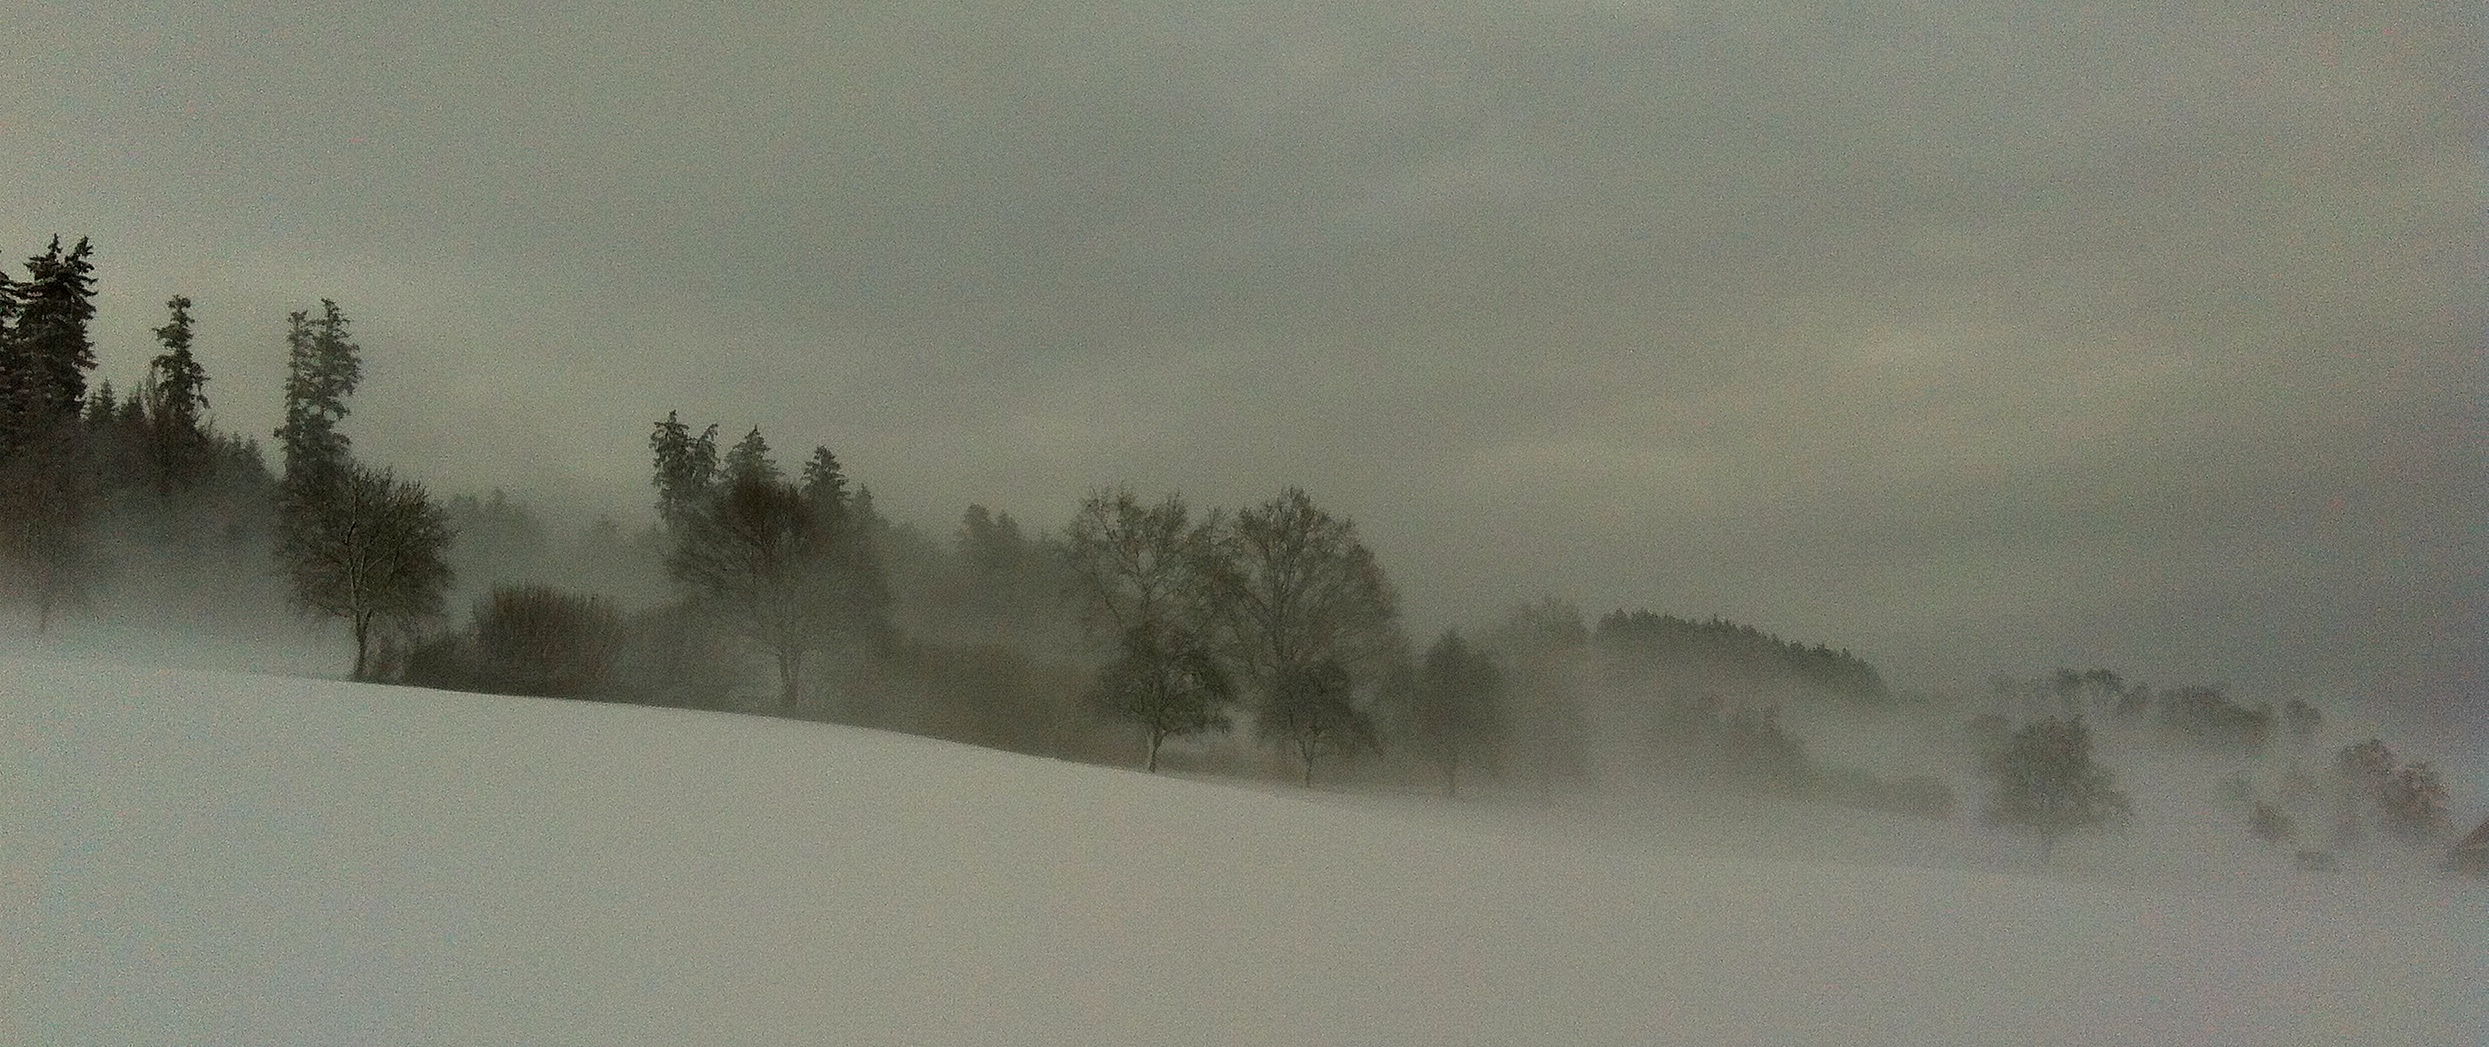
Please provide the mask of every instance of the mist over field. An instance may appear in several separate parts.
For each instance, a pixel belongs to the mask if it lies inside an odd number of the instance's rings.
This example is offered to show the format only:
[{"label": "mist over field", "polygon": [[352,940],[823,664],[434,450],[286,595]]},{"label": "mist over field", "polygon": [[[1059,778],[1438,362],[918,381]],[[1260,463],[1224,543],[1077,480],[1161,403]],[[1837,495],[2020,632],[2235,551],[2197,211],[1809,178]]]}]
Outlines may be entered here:
[{"label": "mist over field", "polygon": [[[2,1040],[137,1039],[664,1042],[846,1034],[856,1042],[1124,1042],[1183,1020],[1197,1042],[1820,1042],[2454,1043],[2481,1040],[2489,779],[2489,81],[2477,4],[1572,3],[650,3],[158,4],[113,0],[15,18],[0,91],[0,649]],[[944,976],[1002,992],[930,1019]],[[557,999],[625,1016],[566,1024]],[[252,883],[317,917],[257,908]]]},{"label": "mist over field", "polygon": [[24,801],[0,810],[0,843],[49,860],[0,878],[0,1033],[12,1042],[491,1043],[1175,1043],[2258,1044],[2435,1045],[2473,1041],[2489,1026],[2479,934],[2489,893],[2380,871],[2180,875],[2144,845],[2091,848],[2045,879],[1984,862],[1966,838],[1902,818],[1832,826],[1765,803],[1729,811],[1490,802],[1456,808],[1405,796],[1272,789],[1088,767],[817,723],[9,657],[0,661],[1,782]]}]

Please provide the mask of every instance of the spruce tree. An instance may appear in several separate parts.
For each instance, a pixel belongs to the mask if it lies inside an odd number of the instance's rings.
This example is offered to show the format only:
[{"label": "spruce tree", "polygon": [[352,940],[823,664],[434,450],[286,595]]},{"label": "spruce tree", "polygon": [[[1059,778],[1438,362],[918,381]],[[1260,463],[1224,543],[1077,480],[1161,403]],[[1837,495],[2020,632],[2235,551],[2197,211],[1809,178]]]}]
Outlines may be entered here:
[{"label": "spruce tree", "polygon": [[26,281],[16,287],[17,313],[9,344],[7,367],[13,412],[10,434],[20,441],[61,419],[76,417],[83,405],[86,376],[96,364],[88,327],[94,315],[94,282],[89,241],[82,237],[66,252],[55,235],[46,253],[28,259]]},{"label": "spruce tree", "polygon": [[207,375],[192,353],[193,321],[190,298],[177,295],[168,301],[169,322],[153,331],[165,350],[151,361],[141,398],[153,443],[151,450],[157,488],[160,494],[187,487],[198,479],[207,467],[212,441],[206,429],[205,413],[210,405],[204,391]]},{"label": "spruce tree", "polygon": [[91,543],[86,524],[95,481],[88,438],[78,429],[87,375],[96,362],[87,327],[94,314],[91,245],[84,237],[66,251],[56,235],[45,253],[28,259],[25,282],[0,281],[0,354],[0,544],[17,589],[33,599],[38,609],[38,630],[46,629],[56,607],[79,599],[92,572]]},{"label": "spruce tree", "polygon": [[825,446],[817,446],[811,457],[805,464],[801,479],[802,488],[807,498],[813,502],[817,510],[838,513],[844,512],[848,495],[842,467],[835,455]]},{"label": "spruce tree", "polygon": [[317,498],[321,489],[341,478],[350,460],[350,441],[337,427],[348,413],[347,400],[353,395],[361,376],[360,348],[347,336],[347,321],[335,301],[323,299],[318,320],[301,310],[288,315],[289,372],[285,388],[286,420],[274,433],[283,454],[283,481],[291,499]]},{"label": "spruce tree", "polygon": [[783,478],[759,428],[755,427],[725,454],[722,467],[722,481],[729,485],[746,482],[777,482]]},{"label": "spruce tree", "polygon": [[656,425],[649,440],[654,461],[653,485],[658,489],[658,511],[661,521],[669,528],[678,530],[711,499],[717,485],[719,465],[715,439],[719,427],[713,423],[695,438],[674,411]]}]

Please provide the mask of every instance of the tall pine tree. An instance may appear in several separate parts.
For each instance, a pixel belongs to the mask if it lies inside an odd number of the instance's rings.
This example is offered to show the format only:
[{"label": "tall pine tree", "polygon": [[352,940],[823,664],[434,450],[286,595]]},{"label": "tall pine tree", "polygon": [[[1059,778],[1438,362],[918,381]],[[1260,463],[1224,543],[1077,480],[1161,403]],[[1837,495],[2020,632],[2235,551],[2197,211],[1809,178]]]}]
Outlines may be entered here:
[{"label": "tall pine tree", "polygon": [[96,364],[88,327],[94,315],[94,283],[90,242],[82,237],[66,251],[56,235],[45,253],[27,259],[27,279],[13,288],[15,323],[0,350],[0,381],[5,381],[8,400],[5,432],[0,430],[0,441],[14,449],[60,421],[77,417],[83,405],[86,377]]},{"label": "tall pine tree", "polygon": [[664,420],[656,424],[649,440],[654,461],[653,485],[658,489],[658,513],[664,525],[679,532],[709,502],[717,486],[719,466],[716,438],[718,426],[712,423],[695,438],[676,412],[670,412]]},{"label": "tall pine tree", "polygon": [[152,360],[141,398],[152,440],[155,480],[159,494],[186,487],[196,481],[207,467],[213,444],[204,421],[209,402],[203,391],[208,377],[192,353],[193,323],[190,298],[177,295],[168,301],[169,323],[153,331],[165,350]]},{"label": "tall pine tree", "polygon": [[66,251],[56,235],[45,253],[28,259],[26,281],[6,285],[1,311],[13,322],[0,331],[0,545],[15,588],[36,602],[39,629],[47,629],[55,607],[81,598],[92,565],[87,515],[94,484],[85,435],[78,426],[88,373],[96,364],[88,327],[95,311],[91,244],[84,237]]},{"label": "tall pine tree", "polygon": [[283,454],[283,479],[289,499],[316,498],[322,489],[339,482],[350,459],[350,441],[337,427],[349,411],[347,404],[361,378],[360,348],[347,335],[348,322],[335,302],[324,298],[318,320],[301,310],[288,316],[289,371],[285,389],[286,420],[274,433]]}]

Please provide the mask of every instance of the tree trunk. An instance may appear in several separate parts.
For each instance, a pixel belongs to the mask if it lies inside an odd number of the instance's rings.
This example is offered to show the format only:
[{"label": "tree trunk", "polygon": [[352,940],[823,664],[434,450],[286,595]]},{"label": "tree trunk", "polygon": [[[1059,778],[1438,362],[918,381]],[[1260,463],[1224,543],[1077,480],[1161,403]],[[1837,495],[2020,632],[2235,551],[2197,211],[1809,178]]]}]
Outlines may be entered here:
[{"label": "tree trunk", "polygon": [[1158,767],[1160,746],[1163,738],[1163,732],[1153,729],[1149,732],[1145,770],[1149,773],[1155,773]]},{"label": "tree trunk", "polygon": [[784,708],[791,710],[797,705],[800,689],[800,679],[802,652],[798,650],[791,652],[782,652],[777,659],[782,688],[782,703]]},{"label": "tree trunk", "polygon": [[1457,755],[1448,755],[1446,760],[1447,782],[1446,793],[1447,799],[1456,798],[1459,763]]},{"label": "tree trunk", "polygon": [[368,658],[368,644],[370,629],[370,618],[366,615],[356,615],[353,620],[353,631],[356,648],[355,660],[351,680],[362,681],[366,679]]}]

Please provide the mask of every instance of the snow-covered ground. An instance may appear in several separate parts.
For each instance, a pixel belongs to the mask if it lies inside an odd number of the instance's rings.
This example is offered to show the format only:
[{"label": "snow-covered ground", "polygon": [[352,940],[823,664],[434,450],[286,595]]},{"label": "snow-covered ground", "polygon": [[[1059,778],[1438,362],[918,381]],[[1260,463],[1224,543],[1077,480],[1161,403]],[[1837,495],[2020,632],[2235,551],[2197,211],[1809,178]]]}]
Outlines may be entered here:
[{"label": "snow-covered ground", "polygon": [[1606,809],[1532,815],[1526,808],[1153,777],[814,723],[16,657],[0,661],[0,1042],[11,1044],[1179,1044],[2472,1045],[2489,1043],[2489,890],[2388,874],[2135,877],[2017,872],[2008,864],[1861,846],[1790,857]]}]

